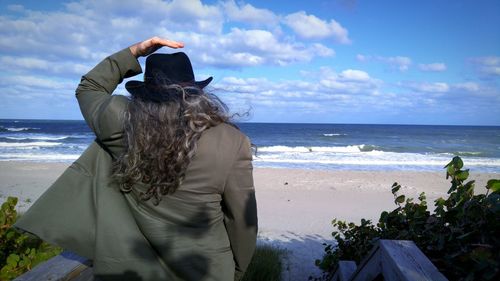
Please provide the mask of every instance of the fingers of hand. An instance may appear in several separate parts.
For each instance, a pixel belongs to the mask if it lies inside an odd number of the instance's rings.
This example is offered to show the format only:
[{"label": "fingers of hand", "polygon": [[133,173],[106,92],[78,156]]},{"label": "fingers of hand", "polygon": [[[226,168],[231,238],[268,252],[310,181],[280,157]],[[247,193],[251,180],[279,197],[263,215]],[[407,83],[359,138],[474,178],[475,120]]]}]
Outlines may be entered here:
[{"label": "fingers of hand", "polygon": [[182,48],[184,47],[184,43],[166,39],[161,38],[157,37],[154,37],[150,39],[152,44],[155,45],[166,46],[172,48]]}]

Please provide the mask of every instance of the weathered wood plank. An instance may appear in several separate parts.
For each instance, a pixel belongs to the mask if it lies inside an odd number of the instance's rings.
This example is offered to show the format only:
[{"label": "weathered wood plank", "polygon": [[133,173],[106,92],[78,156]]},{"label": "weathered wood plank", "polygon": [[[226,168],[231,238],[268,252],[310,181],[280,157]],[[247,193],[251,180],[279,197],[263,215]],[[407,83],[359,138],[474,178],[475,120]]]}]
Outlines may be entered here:
[{"label": "weathered wood plank", "polygon": [[437,269],[432,263],[420,250],[413,241],[401,240],[379,240],[367,256],[363,260],[353,273],[349,279],[342,279],[340,269],[346,267],[339,264],[339,268],[332,279],[338,281],[346,280],[355,281],[366,281],[373,280],[381,275],[387,281],[447,281],[446,277],[441,273]]},{"label": "weathered wood plank", "polygon": [[90,261],[82,257],[71,252],[65,251],[59,255],[37,266],[28,272],[14,279],[14,281],[42,281],[44,280],[57,281],[61,280],[68,281],[72,280],[77,281],[89,281],[94,280]]},{"label": "weathered wood plank", "polygon": [[66,281],[95,281],[97,280],[94,276],[93,268],[92,267],[88,267],[77,275],[72,277],[71,279],[67,279]]},{"label": "weathered wood plank", "polygon": [[352,275],[350,280],[355,281],[362,281],[371,280],[375,279],[378,275],[380,275],[382,271],[380,257],[380,253],[379,244],[377,243],[366,257],[362,260],[360,264]]},{"label": "weathered wood plank", "polygon": [[357,267],[355,262],[353,261],[339,261],[339,266],[334,276],[332,281],[348,281],[356,270]]},{"label": "weathered wood plank", "polygon": [[382,272],[385,280],[390,281],[402,280],[411,281],[447,281],[446,277],[441,273],[437,269],[432,263],[421,251],[415,244],[413,241],[403,240],[380,240],[379,245],[381,253],[382,268]]}]

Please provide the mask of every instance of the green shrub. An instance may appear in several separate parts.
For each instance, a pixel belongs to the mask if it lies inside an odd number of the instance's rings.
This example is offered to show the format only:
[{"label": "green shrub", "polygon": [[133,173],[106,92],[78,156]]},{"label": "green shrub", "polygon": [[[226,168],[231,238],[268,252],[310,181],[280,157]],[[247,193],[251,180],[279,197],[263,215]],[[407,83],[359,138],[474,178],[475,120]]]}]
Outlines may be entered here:
[{"label": "green shrub", "polygon": [[337,243],[336,247],[325,243],[325,253],[322,260],[316,260],[316,265],[323,271],[323,275],[313,280],[330,280],[340,260],[353,260],[359,263],[378,240],[383,239],[413,240],[417,245],[443,274],[450,280],[500,280],[499,264],[500,260],[500,180],[493,179],[488,181],[486,194],[474,195],[474,181],[465,182],[469,176],[469,170],[462,170],[464,164],[459,156],[453,158],[451,162],[445,166],[447,179],[451,177],[451,187],[448,192],[448,199],[438,198],[435,202],[435,209],[433,213],[428,211],[425,194],[421,193],[417,202],[399,193],[401,186],[394,182],[392,190],[397,208],[390,212],[382,212],[378,224],[374,225],[370,220],[361,220],[361,225],[335,220],[331,221],[336,230],[332,234]]},{"label": "green shrub", "polygon": [[283,269],[283,265],[282,260],[285,254],[284,250],[268,245],[257,245],[254,255],[248,268],[242,280],[243,281],[280,281]]},{"label": "green shrub", "polygon": [[31,235],[22,234],[12,227],[17,218],[17,213],[15,209],[18,199],[14,197],[8,197],[6,202],[3,203],[0,210],[0,280],[10,280],[31,269],[38,264],[58,254],[62,251],[59,247],[54,247]]}]

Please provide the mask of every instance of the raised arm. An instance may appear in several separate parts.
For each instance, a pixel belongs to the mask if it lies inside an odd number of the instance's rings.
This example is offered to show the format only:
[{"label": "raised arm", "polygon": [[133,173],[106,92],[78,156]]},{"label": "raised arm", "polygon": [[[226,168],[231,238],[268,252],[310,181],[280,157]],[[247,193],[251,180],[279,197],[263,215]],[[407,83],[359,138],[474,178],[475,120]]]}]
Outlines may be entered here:
[{"label": "raised arm", "polygon": [[128,102],[127,98],[123,96],[112,96],[111,94],[124,79],[139,74],[142,70],[137,60],[139,56],[146,56],[165,46],[172,48],[179,48],[184,47],[182,43],[155,37],[143,41],[137,43],[114,54],[106,58],[102,61],[83,77],[76,91],[76,95],[83,116],[89,126],[93,131],[100,142],[108,147],[113,153],[118,152],[122,144],[122,134],[123,122],[122,118]]}]

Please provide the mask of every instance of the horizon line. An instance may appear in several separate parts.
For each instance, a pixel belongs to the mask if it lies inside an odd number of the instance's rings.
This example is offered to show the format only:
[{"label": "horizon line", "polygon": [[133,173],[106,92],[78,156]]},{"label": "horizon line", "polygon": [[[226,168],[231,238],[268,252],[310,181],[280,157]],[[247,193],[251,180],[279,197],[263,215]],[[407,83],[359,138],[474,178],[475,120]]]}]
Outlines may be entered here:
[{"label": "horizon line", "polygon": [[[233,123],[241,123],[264,124],[299,124],[322,125],[383,125],[406,126],[464,126],[487,127],[500,127],[500,124],[480,124],[482,125],[474,124],[428,124],[406,123],[337,123],[315,122],[279,122],[257,121],[242,121]],[[35,118],[0,118],[0,120],[19,121],[23,120],[24,121],[32,120],[33,121],[81,121],[85,122],[85,119],[57,119]]]}]

